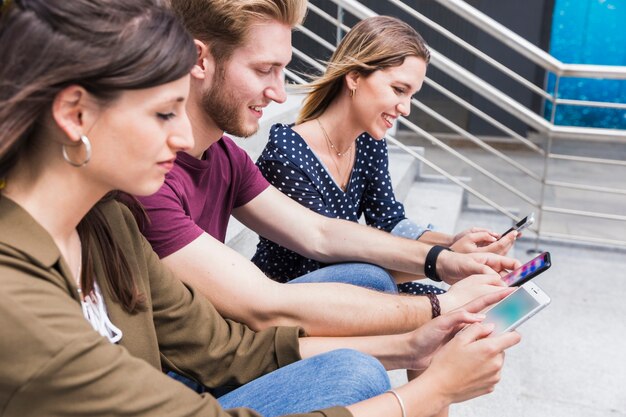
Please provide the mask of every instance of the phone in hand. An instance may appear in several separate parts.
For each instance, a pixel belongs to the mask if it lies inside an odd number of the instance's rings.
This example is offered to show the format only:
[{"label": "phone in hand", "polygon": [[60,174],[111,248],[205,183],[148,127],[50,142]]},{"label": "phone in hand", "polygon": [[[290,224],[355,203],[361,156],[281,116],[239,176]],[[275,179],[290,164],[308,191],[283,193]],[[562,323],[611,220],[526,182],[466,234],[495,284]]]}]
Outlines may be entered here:
[{"label": "phone in hand", "polygon": [[508,234],[513,231],[517,231],[520,232],[533,224],[535,220],[534,215],[534,213],[532,213],[522,219],[512,227],[505,232],[500,236],[500,239],[507,235]]},{"label": "phone in hand", "polygon": [[520,286],[536,276],[550,268],[551,264],[550,252],[543,252],[528,262],[504,276],[502,279],[508,286]]},{"label": "phone in hand", "polygon": [[514,330],[537,313],[548,305],[551,301],[549,296],[544,292],[533,282],[529,282],[519,288],[485,312],[486,316],[482,323],[494,323],[495,327],[491,335],[495,335]]}]

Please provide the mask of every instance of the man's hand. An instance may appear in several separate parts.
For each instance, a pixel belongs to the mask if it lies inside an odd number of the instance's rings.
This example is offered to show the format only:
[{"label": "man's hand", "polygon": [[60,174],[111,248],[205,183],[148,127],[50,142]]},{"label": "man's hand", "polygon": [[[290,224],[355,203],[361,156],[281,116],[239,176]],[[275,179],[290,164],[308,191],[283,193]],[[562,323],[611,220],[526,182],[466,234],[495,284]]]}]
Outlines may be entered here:
[{"label": "man's hand", "polygon": [[439,276],[442,280],[451,285],[471,275],[482,274],[486,275],[496,273],[502,276],[512,270],[522,266],[519,260],[487,252],[478,252],[467,254],[462,254],[450,251],[442,251],[437,258],[436,269]]},{"label": "man's hand", "polygon": [[457,282],[448,289],[447,293],[438,296],[440,301],[441,313],[444,314],[458,308],[471,301],[479,297],[496,292],[501,292],[507,285],[501,280],[499,275],[493,273],[486,275],[474,275]]},{"label": "man's hand", "polygon": [[499,235],[486,229],[472,228],[460,233],[455,236],[451,249],[460,253],[487,252],[494,253],[502,255],[506,255],[514,244],[518,234],[515,231],[510,233],[498,241]]}]

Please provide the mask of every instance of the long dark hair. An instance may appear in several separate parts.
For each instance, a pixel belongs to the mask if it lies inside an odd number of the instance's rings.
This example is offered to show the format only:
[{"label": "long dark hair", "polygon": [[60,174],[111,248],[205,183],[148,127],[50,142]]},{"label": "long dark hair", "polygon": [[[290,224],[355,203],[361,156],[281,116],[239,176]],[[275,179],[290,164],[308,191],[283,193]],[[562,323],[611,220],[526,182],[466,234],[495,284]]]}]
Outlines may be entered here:
[{"label": "long dark hair", "polygon": [[[22,154],[29,151],[36,130],[59,92],[69,85],[80,85],[105,105],[119,96],[122,91],[149,88],[179,79],[188,73],[196,60],[196,51],[191,37],[160,0],[13,0],[0,17],[0,137],[0,179],[5,178]],[[80,222],[78,229],[83,245],[83,270],[81,284],[85,293],[89,293],[94,287],[93,257],[89,248],[95,243],[106,261],[106,280],[115,299],[130,313],[145,308],[145,298],[138,290],[125,255],[119,246],[103,215],[96,205]]]}]

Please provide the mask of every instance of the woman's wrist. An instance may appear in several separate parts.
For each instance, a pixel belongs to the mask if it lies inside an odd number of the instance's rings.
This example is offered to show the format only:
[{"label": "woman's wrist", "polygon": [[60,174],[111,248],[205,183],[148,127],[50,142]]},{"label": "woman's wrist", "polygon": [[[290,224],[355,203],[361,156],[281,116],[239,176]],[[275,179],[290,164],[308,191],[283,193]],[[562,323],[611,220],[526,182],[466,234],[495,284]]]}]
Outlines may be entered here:
[{"label": "woman's wrist", "polygon": [[437,267],[438,262],[437,261],[441,253],[445,251],[449,251],[450,249],[446,247],[438,245],[434,245],[428,252],[425,259],[424,270],[425,276],[437,282],[441,282],[442,280]]},{"label": "woman's wrist", "polygon": [[432,377],[426,370],[422,375],[403,386],[394,390],[401,396],[404,401],[407,416],[412,417],[426,417],[437,416],[445,408],[451,404],[451,400],[448,396],[444,395],[436,379]]},{"label": "woman's wrist", "polygon": [[455,241],[455,236],[439,232],[433,231],[429,229],[423,232],[417,240],[421,242],[426,243],[432,245],[451,246]]}]

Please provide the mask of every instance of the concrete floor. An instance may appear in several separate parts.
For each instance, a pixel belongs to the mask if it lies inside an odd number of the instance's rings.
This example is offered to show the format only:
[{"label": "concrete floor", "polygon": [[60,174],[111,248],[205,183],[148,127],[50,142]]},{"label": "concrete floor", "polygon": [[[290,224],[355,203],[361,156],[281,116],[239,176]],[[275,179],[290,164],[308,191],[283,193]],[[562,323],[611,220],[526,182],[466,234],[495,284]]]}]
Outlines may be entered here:
[{"label": "concrete floor", "polygon": [[[626,252],[566,246],[561,244],[543,245],[539,249],[551,251],[553,267],[533,280],[553,299],[549,306],[520,327],[522,342],[508,351],[501,381],[493,394],[451,406],[450,417],[598,417],[603,416],[626,417],[626,273]],[[478,215],[462,215],[458,224],[460,229],[472,224],[501,228],[501,222],[492,222],[485,213]],[[521,240],[515,245],[513,256],[524,262],[535,256],[525,252],[534,248],[534,242]],[[406,382],[405,374],[395,370],[391,375],[394,386]]]},{"label": "concrete floor", "polygon": [[[603,416],[626,417],[626,251],[543,242],[538,249],[551,251],[553,266],[534,281],[552,297],[552,304],[518,329],[524,338],[521,343],[508,351],[501,382],[493,394],[452,406],[451,417],[595,417]],[[425,221],[446,211],[436,207],[454,205],[459,198],[452,185],[422,184],[416,183],[405,198],[408,215]],[[499,199],[500,203],[516,210],[523,215],[529,210],[515,198],[500,192],[496,186],[485,186],[487,180],[463,167],[439,150],[426,147],[425,156],[461,176],[472,176],[471,184]],[[554,217],[547,220],[547,226],[556,231],[576,231],[623,239],[626,234],[626,225],[578,218]],[[571,204],[574,208],[626,214],[625,196],[610,196],[600,200],[576,191],[548,194],[554,203]],[[482,211],[463,211],[457,220],[449,215],[433,219],[447,231],[458,231],[474,225],[499,230],[507,227],[509,220],[501,215]],[[563,180],[579,180],[625,188],[626,176],[617,173],[620,168],[613,168],[607,173],[605,168],[570,168],[558,165],[550,169]],[[522,189],[528,181],[521,175],[512,173],[474,149],[463,149],[464,154],[486,166]],[[513,255],[524,262],[533,256],[526,251],[535,248],[534,240],[528,239],[533,234],[527,234],[527,238],[517,242]],[[532,167],[541,163],[534,156],[518,151],[514,158]],[[613,157],[623,158],[623,148],[610,150]],[[394,372],[391,377],[395,384],[402,383],[402,375]]]},{"label": "concrete floor", "polygon": [[[502,379],[494,394],[454,406],[450,415],[468,417],[478,416],[541,417],[579,417],[612,416],[626,417],[626,301],[626,253],[569,247],[560,245],[544,246],[540,249],[551,251],[553,267],[534,280],[552,297],[552,303],[518,330],[523,336],[522,342],[508,352]],[[516,246],[517,258],[530,259],[524,252],[530,245],[519,242]]]}]

